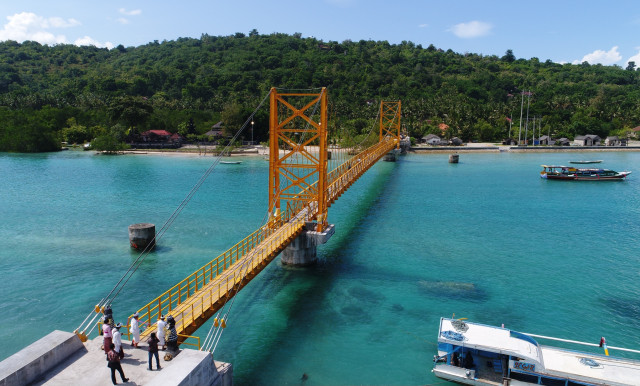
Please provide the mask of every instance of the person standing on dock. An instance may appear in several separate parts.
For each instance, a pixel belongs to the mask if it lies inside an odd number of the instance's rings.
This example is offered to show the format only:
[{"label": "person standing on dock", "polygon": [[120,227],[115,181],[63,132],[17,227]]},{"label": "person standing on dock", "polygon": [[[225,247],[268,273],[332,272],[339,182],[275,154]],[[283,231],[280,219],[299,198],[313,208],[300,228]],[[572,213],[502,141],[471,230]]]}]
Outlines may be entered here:
[{"label": "person standing on dock", "polygon": [[123,325],[121,323],[117,323],[112,331],[113,341],[114,346],[115,344],[115,352],[118,353],[120,359],[124,358],[124,353],[122,345],[120,329]]},{"label": "person standing on dock", "polygon": [[157,336],[159,341],[159,345],[161,345],[163,350],[167,349],[166,348],[165,337],[165,330],[166,324],[164,315],[160,315],[158,320],[157,323]]},{"label": "person standing on dock", "polygon": [[173,317],[172,316],[168,316],[167,320],[169,332],[169,336],[167,340],[167,347],[169,351],[174,352],[172,351],[177,351],[178,347],[177,346],[177,342],[178,338],[177,333],[175,326],[175,321]]},{"label": "person standing on dock", "polygon": [[130,331],[133,336],[132,337],[132,345],[137,348],[140,341],[140,329],[141,325],[139,325],[138,316],[139,316],[138,312],[135,312],[131,318],[129,319],[130,327]]},{"label": "person standing on dock", "polygon": [[152,371],[152,359],[155,355],[157,370],[161,369],[159,362],[158,345],[159,341],[155,333],[151,333],[149,339],[147,340],[148,344],[148,370]]},{"label": "person standing on dock", "polygon": [[130,380],[125,377],[123,370],[121,366],[119,355],[115,351],[115,344],[111,343],[109,352],[107,354],[108,366],[111,370],[111,376],[112,382],[115,386],[117,383],[115,373],[117,369],[123,382],[127,382]]},{"label": "person standing on dock", "polygon": [[105,354],[108,354],[110,345],[112,344],[112,333],[111,324],[110,326],[111,321],[106,315],[103,321],[102,331],[103,329],[103,348],[105,352]]}]

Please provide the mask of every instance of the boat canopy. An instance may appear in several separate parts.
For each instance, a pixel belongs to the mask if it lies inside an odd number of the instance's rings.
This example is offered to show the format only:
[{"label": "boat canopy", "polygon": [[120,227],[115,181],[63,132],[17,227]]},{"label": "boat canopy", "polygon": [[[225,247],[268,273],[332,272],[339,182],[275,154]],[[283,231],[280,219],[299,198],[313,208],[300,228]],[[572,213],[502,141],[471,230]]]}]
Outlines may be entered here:
[{"label": "boat canopy", "polygon": [[522,359],[528,362],[533,362],[540,366],[544,367],[542,355],[539,344],[531,337],[525,334],[503,328],[474,323],[453,319],[441,318],[440,329],[438,339],[438,343],[446,343],[451,345],[514,356]]}]

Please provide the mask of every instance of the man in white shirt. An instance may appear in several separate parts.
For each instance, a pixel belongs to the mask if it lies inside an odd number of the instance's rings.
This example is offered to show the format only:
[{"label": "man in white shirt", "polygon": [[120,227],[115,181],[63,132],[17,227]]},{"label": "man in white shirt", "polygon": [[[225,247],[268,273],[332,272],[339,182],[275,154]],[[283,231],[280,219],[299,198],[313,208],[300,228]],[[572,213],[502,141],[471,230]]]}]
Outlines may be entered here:
[{"label": "man in white shirt", "polygon": [[115,346],[114,350],[118,354],[121,359],[124,358],[124,352],[122,346],[121,335],[120,331],[119,331],[123,324],[119,323],[115,325],[115,327],[112,332],[112,336],[113,342]]},{"label": "man in white shirt", "polygon": [[131,318],[130,319],[130,331],[132,335],[132,345],[137,348],[140,341],[140,329],[141,325],[139,325],[138,316],[138,312],[135,312]]},{"label": "man in white shirt", "polygon": [[157,343],[162,346],[162,350],[166,350],[165,335],[165,325],[166,327],[165,317],[161,314],[157,322],[157,335],[159,342]]}]

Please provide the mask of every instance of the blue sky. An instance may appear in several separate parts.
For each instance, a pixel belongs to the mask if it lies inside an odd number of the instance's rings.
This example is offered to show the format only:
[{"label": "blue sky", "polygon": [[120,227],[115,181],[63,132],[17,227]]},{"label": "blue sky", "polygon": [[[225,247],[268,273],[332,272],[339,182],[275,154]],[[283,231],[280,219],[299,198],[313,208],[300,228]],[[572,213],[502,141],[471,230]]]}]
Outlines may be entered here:
[{"label": "blue sky", "polygon": [[584,0],[580,1],[548,0],[529,1],[453,0],[314,0],[201,0],[166,1],[162,0],[97,1],[87,0],[22,0],[18,1],[3,1],[0,5],[0,40],[33,40],[45,44],[67,43],[111,48],[118,45],[137,46],[153,41],[174,40],[180,37],[199,37],[204,33],[215,36],[226,36],[239,32],[246,33],[255,28],[261,35],[276,32],[291,34],[298,32],[304,37],[313,37],[326,41],[386,40],[394,45],[406,40],[426,47],[430,44],[446,50],[501,56],[510,48],[517,58],[550,60],[561,63],[580,63],[584,61],[626,67],[628,61],[633,60],[640,68],[640,2],[636,0],[608,1]]}]

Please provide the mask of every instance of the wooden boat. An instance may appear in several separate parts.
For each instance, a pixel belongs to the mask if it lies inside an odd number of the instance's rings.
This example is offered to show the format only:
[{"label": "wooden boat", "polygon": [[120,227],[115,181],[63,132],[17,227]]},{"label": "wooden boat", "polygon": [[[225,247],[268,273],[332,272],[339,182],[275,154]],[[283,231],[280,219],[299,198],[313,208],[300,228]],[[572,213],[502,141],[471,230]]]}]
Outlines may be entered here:
[{"label": "wooden boat", "polygon": [[542,165],[543,169],[540,173],[541,178],[557,180],[582,180],[595,181],[618,180],[622,180],[632,172],[628,171],[617,172],[609,169],[593,168],[579,168],[568,166]]},{"label": "wooden boat", "polygon": [[240,164],[243,162],[241,161],[220,161],[221,164]]},{"label": "wooden boat", "polygon": [[600,163],[603,161],[601,160],[582,160],[580,161],[568,161],[572,164],[589,164]]},{"label": "wooden boat", "polygon": [[640,361],[624,358],[608,356],[608,350],[621,350],[640,354],[640,351],[606,346],[606,341],[601,337],[600,345],[604,350],[605,355],[596,354],[577,350],[572,350],[539,344],[535,338],[557,341],[579,345],[599,347],[597,343],[588,343],[518,332],[505,328],[491,326],[454,319],[441,318],[438,338],[438,354],[434,356],[433,373],[440,378],[462,384],[477,385],[563,385],[575,386],[580,385],[637,385],[640,378]]}]

